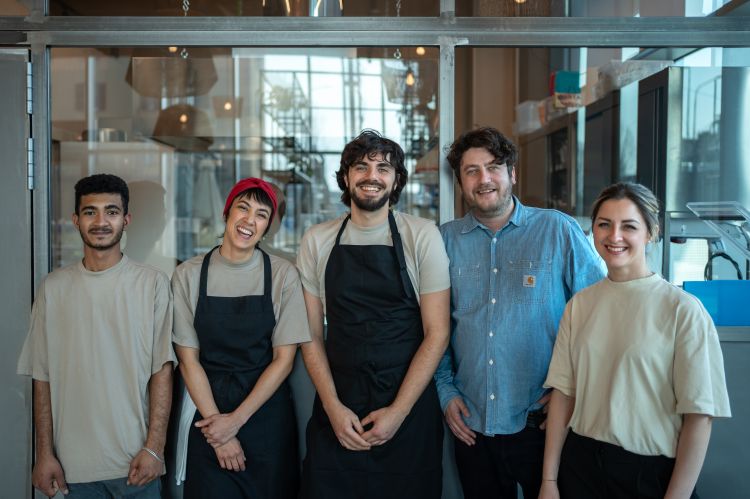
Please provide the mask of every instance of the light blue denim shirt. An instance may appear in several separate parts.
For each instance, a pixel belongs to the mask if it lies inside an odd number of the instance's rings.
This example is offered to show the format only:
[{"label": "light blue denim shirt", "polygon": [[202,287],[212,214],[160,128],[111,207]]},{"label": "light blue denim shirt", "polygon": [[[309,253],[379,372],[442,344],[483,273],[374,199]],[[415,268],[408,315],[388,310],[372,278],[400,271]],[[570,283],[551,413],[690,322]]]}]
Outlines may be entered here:
[{"label": "light blue denim shirt", "polygon": [[603,276],[599,260],[576,220],[560,212],[523,206],[514,196],[515,207],[508,223],[494,234],[470,213],[463,218],[446,223],[440,227],[450,261],[451,291],[451,342],[435,374],[442,409],[456,396],[462,396],[471,414],[466,422],[471,429],[488,435],[517,433],[525,427],[528,412],[536,408],[535,403],[544,393],[543,384],[546,377],[559,322],[567,302],[576,292],[600,280]]}]

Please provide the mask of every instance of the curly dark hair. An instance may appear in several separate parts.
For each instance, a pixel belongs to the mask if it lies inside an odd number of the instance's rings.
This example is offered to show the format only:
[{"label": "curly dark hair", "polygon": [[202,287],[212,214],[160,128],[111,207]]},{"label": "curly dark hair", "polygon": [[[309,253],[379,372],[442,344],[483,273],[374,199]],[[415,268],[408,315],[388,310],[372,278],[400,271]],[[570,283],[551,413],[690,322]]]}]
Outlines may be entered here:
[{"label": "curly dark hair", "polygon": [[81,197],[90,194],[119,194],[121,198],[123,206],[123,214],[128,214],[129,194],[129,189],[125,181],[121,178],[115,175],[109,174],[96,174],[80,179],[75,185],[75,214],[78,215],[80,206]]},{"label": "curly dark hair", "polygon": [[461,183],[460,170],[460,166],[463,155],[468,149],[475,148],[483,148],[493,155],[498,164],[507,164],[509,176],[516,165],[518,156],[518,151],[516,145],[509,139],[496,129],[491,127],[481,127],[464,133],[452,143],[447,154],[447,159],[454,173],[459,184]]},{"label": "curly dark hair", "polygon": [[408,172],[404,164],[404,150],[395,142],[382,136],[379,132],[369,129],[365,129],[354,139],[345,146],[341,156],[340,167],[336,174],[337,183],[342,191],[341,200],[347,206],[351,206],[351,197],[345,181],[349,168],[356,162],[362,160],[365,156],[369,159],[373,159],[377,154],[381,154],[388,163],[395,168],[396,176],[394,189],[389,198],[389,205],[393,206],[398,203],[400,194],[408,179]]}]

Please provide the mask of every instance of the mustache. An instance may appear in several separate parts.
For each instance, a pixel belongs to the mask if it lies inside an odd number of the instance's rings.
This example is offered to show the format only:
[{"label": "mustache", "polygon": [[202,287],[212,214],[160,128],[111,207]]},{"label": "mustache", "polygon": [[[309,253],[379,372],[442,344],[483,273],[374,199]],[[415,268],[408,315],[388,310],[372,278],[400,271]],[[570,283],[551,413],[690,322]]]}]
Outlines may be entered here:
[{"label": "mustache", "polygon": [[104,227],[99,227],[97,228],[90,228],[87,232],[90,234],[98,234],[111,233],[114,231],[110,228]]}]

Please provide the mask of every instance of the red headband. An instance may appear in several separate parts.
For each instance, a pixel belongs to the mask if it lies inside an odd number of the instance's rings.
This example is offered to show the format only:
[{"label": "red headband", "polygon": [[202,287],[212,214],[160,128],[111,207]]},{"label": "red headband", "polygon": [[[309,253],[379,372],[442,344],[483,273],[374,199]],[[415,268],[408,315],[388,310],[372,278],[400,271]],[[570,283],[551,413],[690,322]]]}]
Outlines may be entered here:
[{"label": "red headband", "polygon": [[275,215],[277,208],[277,198],[275,193],[270,184],[258,178],[251,177],[243,179],[236,183],[227,197],[223,213],[224,217],[227,216],[231,207],[232,203],[237,196],[243,192],[253,188],[258,188],[265,192],[270,197],[272,204],[273,212]]}]

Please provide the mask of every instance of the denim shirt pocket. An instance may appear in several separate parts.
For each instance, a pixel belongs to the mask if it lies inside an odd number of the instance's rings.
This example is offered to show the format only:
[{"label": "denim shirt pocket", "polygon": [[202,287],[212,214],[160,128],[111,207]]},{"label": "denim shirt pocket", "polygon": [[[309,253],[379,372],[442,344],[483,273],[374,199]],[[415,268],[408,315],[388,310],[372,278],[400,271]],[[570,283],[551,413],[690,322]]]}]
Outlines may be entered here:
[{"label": "denim shirt pocket", "polygon": [[512,297],[513,303],[526,305],[543,304],[547,302],[552,291],[552,274],[551,270],[552,264],[552,259],[539,259],[537,260],[524,259],[506,261],[507,268],[506,277],[512,286],[508,287],[513,290]]},{"label": "denim shirt pocket", "polygon": [[480,265],[453,266],[450,267],[451,293],[452,308],[457,311],[467,311],[479,304],[480,275]]}]

